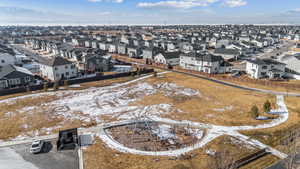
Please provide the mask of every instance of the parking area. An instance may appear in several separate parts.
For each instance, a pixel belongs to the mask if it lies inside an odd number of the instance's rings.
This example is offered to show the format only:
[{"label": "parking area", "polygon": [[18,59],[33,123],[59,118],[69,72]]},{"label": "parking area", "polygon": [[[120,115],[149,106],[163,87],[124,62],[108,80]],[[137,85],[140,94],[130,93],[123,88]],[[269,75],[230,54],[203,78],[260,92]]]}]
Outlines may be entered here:
[{"label": "parking area", "polygon": [[56,141],[53,140],[49,141],[45,141],[42,152],[38,154],[34,154],[30,153],[30,148],[31,144],[25,144],[12,146],[10,147],[0,148],[0,169],[79,169],[78,160],[78,154],[77,149],[73,150],[57,151]]}]

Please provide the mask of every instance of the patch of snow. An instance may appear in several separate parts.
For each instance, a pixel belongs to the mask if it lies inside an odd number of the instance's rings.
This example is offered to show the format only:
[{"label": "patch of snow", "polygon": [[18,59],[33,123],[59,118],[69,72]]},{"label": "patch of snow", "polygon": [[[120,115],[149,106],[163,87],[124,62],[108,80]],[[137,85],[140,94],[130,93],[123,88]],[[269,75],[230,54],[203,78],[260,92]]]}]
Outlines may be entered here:
[{"label": "patch of snow", "polygon": [[216,150],[208,149],[204,152],[207,152],[205,153],[211,156],[214,156],[216,154]]},{"label": "patch of snow", "polygon": [[227,106],[223,108],[214,108],[213,111],[222,112],[233,110],[233,106]]},{"label": "patch of snow", "polygon": [[172,131],[172,127],[171,126],[166,124],[161,124],[163,125],[159,125],[158,128],[152,129],[152,132],[157,135],[160,139],[164,140],[171,139],[176,139],[176,135],[175,132]]},{"label": "patch of snow", "polygon": [[82,86],[79,84],[73,84],[75,85],[71,85],[68,87],[73,88],[80,88]]}]

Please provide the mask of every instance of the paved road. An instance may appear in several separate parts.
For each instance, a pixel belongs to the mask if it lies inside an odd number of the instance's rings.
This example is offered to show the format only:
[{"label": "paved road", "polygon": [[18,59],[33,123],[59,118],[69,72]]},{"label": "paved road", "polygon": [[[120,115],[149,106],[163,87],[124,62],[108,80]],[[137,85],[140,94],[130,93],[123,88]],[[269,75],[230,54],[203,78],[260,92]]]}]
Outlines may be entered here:
[{"label": "paved road", "polygon": [[274,49],[273,51],[264,53],[264,54],[259,55],[256,57],[263,58],[271,58],[271,56],[277,56],[277,54],[282,55],[282,54],[287,52],[290,51],[290,50],[294,45],[296,43],[288,41],[283,41],[284,45],[283,43],[283,46],[278,49]]},{"label": "paved road", "polygon": [[30,153],[29,150],[30,144],[24,144],[12,146],[10,147],[0,148],[0,169],[79,169],[78,156],[77,150],[72,150],[57,152],[56,147],[55,141],[50,141],[45,144],[44,148],[44,152],[36,155]]},{"label": "paved road", "polygon": [[24,54],[31,59],[32,59],[37,62],[39,63],[44,60],[45,60],[43,57],[27,49],[21,45],[12,45],[10,46],[19,52],[23,54]]}]

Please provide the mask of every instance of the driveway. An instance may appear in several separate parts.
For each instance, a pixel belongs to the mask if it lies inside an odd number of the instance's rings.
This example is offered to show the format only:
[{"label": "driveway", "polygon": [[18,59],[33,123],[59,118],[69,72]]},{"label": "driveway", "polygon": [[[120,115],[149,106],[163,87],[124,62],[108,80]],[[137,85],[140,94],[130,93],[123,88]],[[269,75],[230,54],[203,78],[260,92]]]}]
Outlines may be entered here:
[{"label": "driveway", "polygon": [[78,169],[78,155],[77,150],[72,150],[57,152],[56,147],[55,141],[47,141],[44,147],[43,153],[38,154],[34,155],[29,152],[30,144],[15,145],[15,146],[0,148],[0,169]]}]

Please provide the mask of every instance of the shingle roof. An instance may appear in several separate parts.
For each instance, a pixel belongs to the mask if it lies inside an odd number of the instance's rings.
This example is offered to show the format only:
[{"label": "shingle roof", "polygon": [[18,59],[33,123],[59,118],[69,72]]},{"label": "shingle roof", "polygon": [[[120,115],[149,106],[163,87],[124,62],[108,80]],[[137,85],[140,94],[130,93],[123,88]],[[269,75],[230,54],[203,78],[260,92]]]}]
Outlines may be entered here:
[{"label": "shingle roof", "polygon": [[33,75],[30,71],[24,68],[12,65],[8,65],[0,67],[0,79],[6,78],[4,77],[15,71],[21,72],[25,74],[32,75]]},{"label": "shingle roof", "polygon": [[194,57],[195,57],[195,59],[200,61],[215,62],[221,61],[225,60],[220,56],[206,53],[200,53],[190,52],[192,53],[184,54],[183,55],[183,56]]},{"label": "shingle roof", "polygon": [[272,65],[270,64],[277,65],[284,65],[286,64],[270,59],[259,59],[258,58],[254,59],[248,60],[248,62],[259,65]]},{"label": "shingle roof", "polygon": [[41,64],[51,66],[53,66],[51,67],[56,66],[65,65],[72,64],[72,62],[67,60],[68,59],[65,59],[61,57],[55,57],[51,59],[43,59],[45,60],[41,61]]},{"label": "shingle roof", "polygon": [[220,54],[235,55],[239,55],[239,53],[240,55],[239,50],[233,49],[219,48],[215,49],[215,52],[214,53]]},{"label": "shingle roof", "polygon": [[179,58],[181,53],[182,52],[177,51],[175,52],[162,52],[162,55],[167,59]]}]

